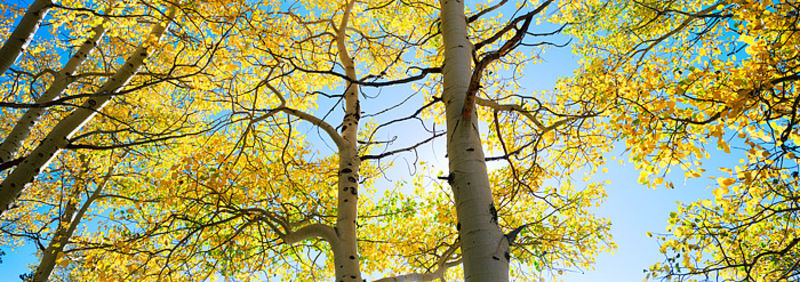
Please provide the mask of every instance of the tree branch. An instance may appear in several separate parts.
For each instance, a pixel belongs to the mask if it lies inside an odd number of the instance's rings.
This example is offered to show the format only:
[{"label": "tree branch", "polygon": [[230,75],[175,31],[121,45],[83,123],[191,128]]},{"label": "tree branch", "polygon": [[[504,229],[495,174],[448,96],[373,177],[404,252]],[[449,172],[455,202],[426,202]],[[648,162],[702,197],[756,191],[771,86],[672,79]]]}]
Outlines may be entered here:
[{"label": "tree branch", "polygon": [[446,132],[441,132],[436,134],[426,139],[411,146],[391,151],[386,152],[376,155],[365,155],[360,157],[362,161],[364,160],[379,159],[399,153],[414,150],[418,147],[433,140],[438,137],[445,135]]},{"label": "tree branch", "polygon": [[452,244],[437,261],[437,269],[431,272],[402,274],[404,275],[388,277],[376,280],[374,282],[395,282],[418,281],[432,281],[438,279],[444,279],[445,272],[450,268],[461,264],[461,258],[454,261],[448,262],[447,261],[459,247],[459,244]]},{"label": "tree branch", "polygon": [[282,235],[281,238],[285,243],[289,244],[293,244],[302,241],[306,239],[315,238],[319,238],[327,242],[332,246],[339,244],[339,240],[335,230],[330,226],[326,224],[321,224],[311,224],[303,227],[295,231]]},{"label": "tree branch", "polygon": [[282,107],[276,108],[275,111],[280,111],[291,115],[311,123],[316,126],[324,130],[330,137],[335,143],[340,150],[346,146],[345,141],[341,135],[339,135],[334,127],[328,123],[312,115],[299,110],[294,109],[283,106]]}]

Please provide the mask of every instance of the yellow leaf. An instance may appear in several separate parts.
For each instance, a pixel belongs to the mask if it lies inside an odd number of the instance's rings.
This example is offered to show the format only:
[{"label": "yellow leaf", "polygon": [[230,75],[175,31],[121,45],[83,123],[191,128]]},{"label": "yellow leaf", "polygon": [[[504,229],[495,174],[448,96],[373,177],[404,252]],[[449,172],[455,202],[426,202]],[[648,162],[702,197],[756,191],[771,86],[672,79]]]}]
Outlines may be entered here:
[{"label": "yellow leaf", "polygon": [[743,34],[739,37],[738,41],[740,41],[750,45],[752,45],[755,43],[755,39],[749,35]]},{"label": "yellow leaf", "polygon": [[720,177],[716,179],[718,183],[722,188],[726,188],[729,186],[733,185],[736,181],[736,180],[732,178]]},{"label": "yellow leaf", "polygon": [[726,187],[721,187],[717,189],[716,189],[712,192],[716,197],[720,197],[728,193],[729,191],[730,190]]}]

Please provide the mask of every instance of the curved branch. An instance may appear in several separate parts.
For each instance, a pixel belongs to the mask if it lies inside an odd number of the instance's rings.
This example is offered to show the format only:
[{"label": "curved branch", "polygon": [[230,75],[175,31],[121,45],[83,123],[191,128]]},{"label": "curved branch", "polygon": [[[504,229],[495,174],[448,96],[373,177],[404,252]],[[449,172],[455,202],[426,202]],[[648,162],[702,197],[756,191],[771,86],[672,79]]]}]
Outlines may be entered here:
[{"label": "curved branch", "polygon": [[282,106],[275,109],[270,113],[258,118],[257,121],[262,120],[266,117],[270,116],[274,114],[274,112],[283,112],[287,114],[291,115],[311,123],[316,126],[324,130],[336,144],[338,149],[343,149],[346,145],[345,141],[341,135],[339,135],[334,127],[328,123],[317,117],[302,111]]},{"label": "curved branch", "polygon": [[535,124],[538,129],[542,130],[546,129],[543,123],[533,116],[530,111],[526,110],[521,106],[517,104],[500,104],[494,101],[486,99],[479,97],[475,98],[477,104],[481,106],[487,107],[499,111],[513,112],[517,112],[521,114]]},{"label": "curved branch", "polygon": [[548,126],[546,126],[533,116],[530,111],[526,110],[521,106],[517,104],[500,104],[496,102],[478,97],[476,97],[476,104],[496,110],[510,112],[518,112],[533,122],[540,131],[539,134],[542,135],[559,127],[571,121],[583,118],[594,116],[595,114],[576,116],[570,116],[555,122]]},{"label": "curved branch", "polygon": [[303,240],[313,238],[319,238],[329,243],[332,247],[339,244],[339,240],[335,230],[330,226],[326,224],[319,224],[311,224],[303,227],[295,231],[282,235],[281,238],[284,242],[288,244],[292,244],[303,241]]}]

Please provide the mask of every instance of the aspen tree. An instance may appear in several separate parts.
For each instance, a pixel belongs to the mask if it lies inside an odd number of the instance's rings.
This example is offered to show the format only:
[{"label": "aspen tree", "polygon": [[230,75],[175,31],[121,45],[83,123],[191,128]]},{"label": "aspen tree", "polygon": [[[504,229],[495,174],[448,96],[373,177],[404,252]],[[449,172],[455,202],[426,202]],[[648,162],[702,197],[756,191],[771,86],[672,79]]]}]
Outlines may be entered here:
[{"label": "aspen tree", "polygon": [[62,149],[68,145],[68,139],[85,124],[91,120],[99,110],[103,108],[114,96],[115,92],[126,85],[142,65],[151,49],[158,45],[158,42],[166,30],[176,11],[176,7],[171,7],[167,13],[166,19],[161,22],[154,23],[149,35],[120,67],[97,92],[95,96],[88,99],[77,109],[58,123],[47,135],[39,145],[18,165],[13,170],[0,184],[0,213],[5,212],[19,196],[22,191],[57,154]]}]

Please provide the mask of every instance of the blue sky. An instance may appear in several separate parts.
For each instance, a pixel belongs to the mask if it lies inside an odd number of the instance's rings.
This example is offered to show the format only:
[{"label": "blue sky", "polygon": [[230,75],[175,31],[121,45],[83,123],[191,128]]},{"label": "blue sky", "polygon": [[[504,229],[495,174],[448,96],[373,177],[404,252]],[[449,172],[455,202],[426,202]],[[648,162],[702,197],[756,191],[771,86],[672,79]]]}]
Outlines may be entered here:
[{"label": "blue sky", "polygon": [[[609,218],[612,222],[611,233],[619,248],[613,253],[604,253],[598,256],[594,269],[568,272],[560,278],[566,281],[641,281],[646,275],[642,270],[663,259],[658,243],[654,238],[647,237],[646,232],[665,233],[670,211],[676,210],[678,200],[685,203],[705,198],[712,198],[711,190],[707,187],[714,181],[707,179],[685,182],[683,178],[683,172],[678,169],[667,175],[666,180],[675,182],[675,189],[660,188],[650,189],[637,182],[639,175],[633,164],[627,162],[627,156],[624,152],[624,144],[617,142],[614,150],[606,155],[608,173],[598,172],[593,178],[598,182],[609,180],[610,184],[606,185],[607,199],[596,211],[596,216]],[[544,62],[527,68],[525,85],[533,89],[551,89],[559,77],[570,76],[577,67],[577,58],[570,49],[571,48],[549,48],[543,56]],[[711,169],[718,162],[706,162]],[[719,152],[709,151],[714,157]],[[621,165],[618,160],[624,161]]]}]

